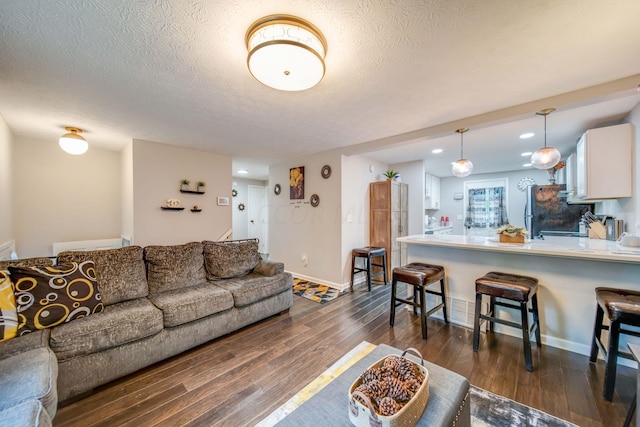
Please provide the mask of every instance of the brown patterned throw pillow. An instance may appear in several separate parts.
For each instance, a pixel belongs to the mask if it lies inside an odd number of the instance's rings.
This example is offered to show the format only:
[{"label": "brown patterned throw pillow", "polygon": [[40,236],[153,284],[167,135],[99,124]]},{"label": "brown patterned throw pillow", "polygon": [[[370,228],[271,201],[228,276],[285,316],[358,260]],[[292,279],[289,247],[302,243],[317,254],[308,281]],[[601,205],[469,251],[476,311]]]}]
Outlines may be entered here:
[{"label": "brown patterned throw pillow", "polygon": [[48,328],[95,313],[101,312],[104,308],[96,281],[94,264],[91,260],[79,264],[75,262],[55,265],[51,267],[8,267],[15,287],[15,294],[17,306],[19,327],[18,334],[21,335],[41,329]]}]

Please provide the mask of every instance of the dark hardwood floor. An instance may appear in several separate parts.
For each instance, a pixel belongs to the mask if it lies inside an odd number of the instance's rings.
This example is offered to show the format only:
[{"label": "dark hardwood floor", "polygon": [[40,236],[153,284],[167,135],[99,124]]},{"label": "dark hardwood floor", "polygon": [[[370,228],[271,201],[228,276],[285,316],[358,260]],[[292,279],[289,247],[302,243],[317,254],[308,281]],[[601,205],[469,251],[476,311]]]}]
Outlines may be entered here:
[{"label": "dark hardwood floor", "polygon": [[[415,347],[430,361],[467,377],[472,384],[523,403],[582,426],[622,426],[635,390],[635,369],[619,366],[615,395],[612,403],[602,399],[603,360],[592,366],[585,356],[545,346],[540,349],[534,346],[534,372],[527,372],[523,365],[521,340],[497,334],[482,334],[479,353],[472,352],[472,330],[430,319],[428,323],[429,340],[421,340],[419,319],[405,310],[398,310],[394,329],[388,326],[390,286],[375,285],[370,294],[363,286],[357,286],[355,291],[324,305],[294,296],[294,304],[289,313],[273,317],[94,390],[93,394],[59,409],[54,421],[54,426],[237,426],[254,425],[282,404],[360,342],[383,343],[399,348]],[[346,396],[335,396],[346,401]]]}]

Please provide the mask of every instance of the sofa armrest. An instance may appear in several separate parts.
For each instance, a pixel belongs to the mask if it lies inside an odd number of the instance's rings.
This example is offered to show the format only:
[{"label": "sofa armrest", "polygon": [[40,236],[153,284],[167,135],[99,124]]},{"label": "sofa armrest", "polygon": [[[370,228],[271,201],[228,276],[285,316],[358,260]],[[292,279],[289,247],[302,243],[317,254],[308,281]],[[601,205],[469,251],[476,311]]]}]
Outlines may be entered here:
[{"label": "sofa armrest", "polygon": [[7,340],[0,343],[0,360],[28,351],[34,349],[44,347],[48,348],[50,333],[50,329],[43,329]]},{"label": "sofa armrest", "polygon": [[284,273],[284,264],[281,262],[266,260],[261,259],[258,264],[253,270],[254,273],[260,274],[264,276],[270,277],[280,273]]}]

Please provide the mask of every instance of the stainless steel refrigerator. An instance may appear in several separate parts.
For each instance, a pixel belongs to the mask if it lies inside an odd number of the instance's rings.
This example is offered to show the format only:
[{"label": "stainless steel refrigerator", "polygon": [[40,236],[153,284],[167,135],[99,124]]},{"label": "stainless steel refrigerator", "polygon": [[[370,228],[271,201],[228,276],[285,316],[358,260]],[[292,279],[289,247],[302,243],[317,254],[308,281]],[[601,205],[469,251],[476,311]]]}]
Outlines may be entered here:
[{"label": "stainless steel refrigerator", "polygon": [[553,235],[576,236],[580,236],[580,221],[583,214],[588,211],[594,212],[594,204],[568,204],[566,196],[566,188],[565,184],[532,186],[528,187],[528,196],[525,208],[525,224],[531,238],[537,237],[541,235]]}]

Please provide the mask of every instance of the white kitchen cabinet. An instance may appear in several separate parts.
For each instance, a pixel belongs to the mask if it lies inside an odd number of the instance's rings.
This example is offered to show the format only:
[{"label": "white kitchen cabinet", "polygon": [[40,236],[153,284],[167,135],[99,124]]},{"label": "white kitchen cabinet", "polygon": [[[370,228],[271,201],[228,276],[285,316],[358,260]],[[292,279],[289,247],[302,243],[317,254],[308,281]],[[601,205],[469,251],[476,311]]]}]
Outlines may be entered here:
[{"label": "white kitchen cabinet", "polygon": [[623,198],[632,196],[632,129],[630,123],[587,130],[577,143],[576,160],[576,198],[582,201]]},{"label": "white kitchen cabinet", "polygon": [[427,173],[425,176],[425,209],[434,210],[440,209],[440,178]]}]

